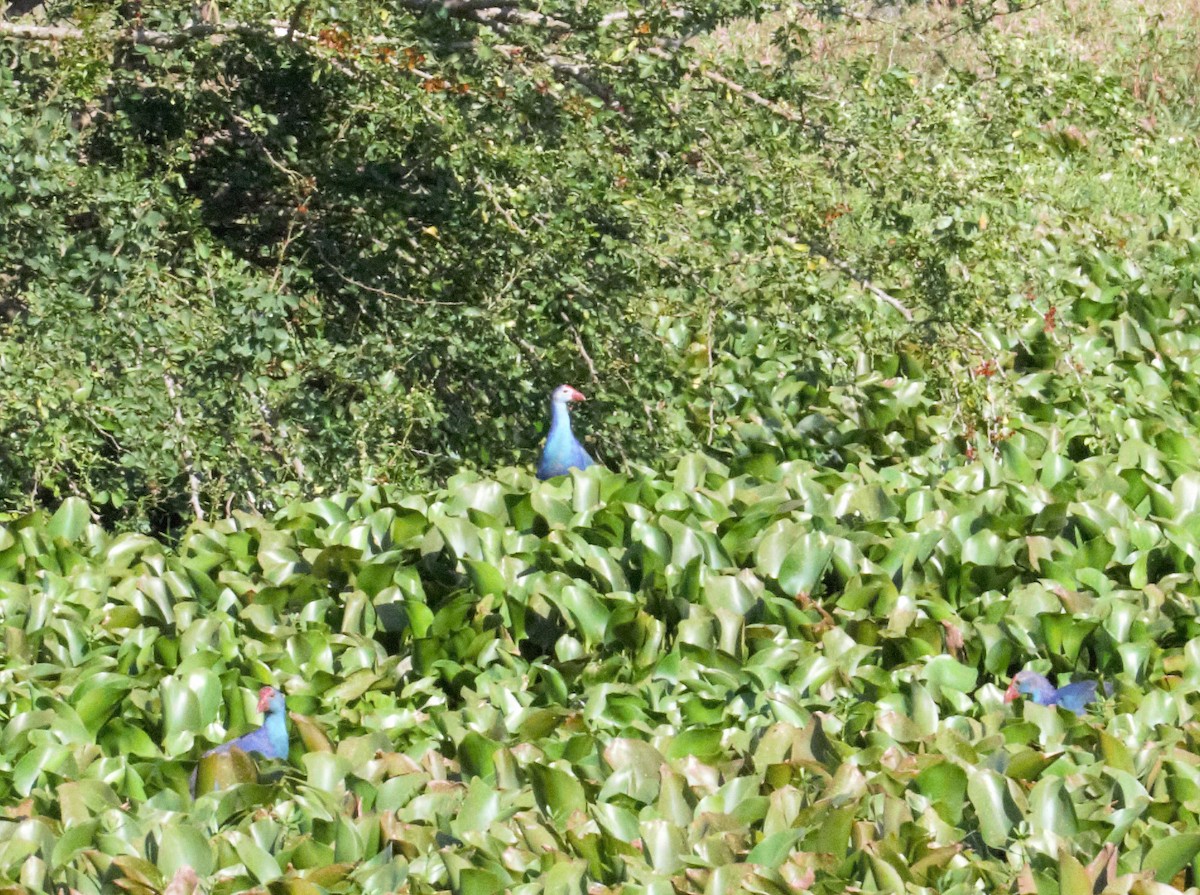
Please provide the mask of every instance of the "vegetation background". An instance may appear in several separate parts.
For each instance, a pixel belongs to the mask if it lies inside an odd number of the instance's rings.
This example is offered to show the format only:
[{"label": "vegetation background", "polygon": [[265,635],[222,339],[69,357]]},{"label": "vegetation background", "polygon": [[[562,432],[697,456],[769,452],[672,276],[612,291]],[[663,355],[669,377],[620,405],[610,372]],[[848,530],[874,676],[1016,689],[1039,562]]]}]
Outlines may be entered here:
[{"label": "vegetation background", "polygon": [[[0,877],[5,891],[486,893],[875,892],[1164,893],[1197,886],[1200,501],[1196,193],[1200,9],[1192,2],[966,0],[951,4],[692,2],[649,4],[443,0],[165,4],[15,0],[0,21],[0,618]],[[281,685],[292,709],[292,761],[261,770],[230,759],[204,770],[222,786],[192,801],[186,778],[202,748],[249,724],[258,684]],[[551,388],[567,380],[590,395],[577,425],[608,467],[547,484],[530,480]],[[1103,676],[1115,694],[1084,717],[1000,700],[1005,682],[1028,665],[1056,679]]]}]

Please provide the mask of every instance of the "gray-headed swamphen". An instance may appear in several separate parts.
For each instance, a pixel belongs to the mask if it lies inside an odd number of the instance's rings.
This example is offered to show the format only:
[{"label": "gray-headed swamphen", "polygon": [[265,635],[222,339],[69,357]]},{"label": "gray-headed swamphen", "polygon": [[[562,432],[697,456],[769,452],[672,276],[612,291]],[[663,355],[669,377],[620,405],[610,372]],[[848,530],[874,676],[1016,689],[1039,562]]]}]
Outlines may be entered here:
[{"label": "gray-headed swamphen", "polygon": [[1072,682],[1058,688],[1054,687],[1047,678],[1031,670],[1022,670],[1014,676],[1005,694],[1005,703],[1012,703],[1022,694],[1030,696],[1036,704],[1047,706],[1060,706],[1081,716],[1085,713],[1086,707],[1096,699],[1098,682],[1094,680]]},{"label": "gray-headed swamphen", "polygon": [[[286,759],[289,751],[289,739],[286,726],[286,707],[284,694],[272,686],[263,686],[259,692],[257,710],[265,715],[264,724],[257,729],[206,751],[201,757],[230,752],[235,747],[247,753],[256,753],[266,758]],[[194,793],[198,766],[191,775],[191,788]]]},{"label": "gray-headed swamphen", "polygon": [[537,477],[543,480],[565,474],[572,468],[585,469],[595,463],[584,448],[573,435],[568,407],[569,402],[585,401],[585,396],[572,387],[564,384],[555,389],[551,396],[551,424],[537,469]]}]

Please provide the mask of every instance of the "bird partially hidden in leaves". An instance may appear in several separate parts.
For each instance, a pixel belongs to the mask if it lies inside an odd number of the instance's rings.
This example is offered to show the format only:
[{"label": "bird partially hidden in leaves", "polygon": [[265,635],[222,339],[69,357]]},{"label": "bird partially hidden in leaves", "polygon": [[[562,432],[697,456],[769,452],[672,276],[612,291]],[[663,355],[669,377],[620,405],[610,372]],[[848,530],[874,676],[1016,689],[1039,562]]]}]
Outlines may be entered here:
[{"label": "bird partially hidden in leaves", "polygon": [[537,467],[537,477],[543,480],[566,474],[571,468],[586,469],[595,462],[572,433],[568,403],[584,401],[586,397],[571,386],[564,384],[555,389],[551,396],[551,423],[543,451]]},{"label": "bird partially hidden in leaves", "polygon": [[[264,724],[257,729],[206,751],[201,758],[230,752],[235,749],[273,759],[286,759],[289,752],[289,738],[286,725],[287,714],[284,694],[272,686],[264,686],[259,690],[257,708],[260,713],[265,713]],[[190,778],[190,790],[195,793],[199,763]]]},{"label": "bird partially hidden in leaves", "polygon": [[[1010,703],[1016,700],[1020,694],[1031,697],[1036,704],[1046,706],[1060,706],[1080,716],[1084,714],[1088,705],[1097,699],[1098,682],[1094,680],[1075,681],[1058,688],[1053,686],[1047,678],[1032,670],[1022,670],[1015,675],[1005,693],[1005,702]],[[1111,687],[1105,686],[1105,693],[1111,692]]]}]

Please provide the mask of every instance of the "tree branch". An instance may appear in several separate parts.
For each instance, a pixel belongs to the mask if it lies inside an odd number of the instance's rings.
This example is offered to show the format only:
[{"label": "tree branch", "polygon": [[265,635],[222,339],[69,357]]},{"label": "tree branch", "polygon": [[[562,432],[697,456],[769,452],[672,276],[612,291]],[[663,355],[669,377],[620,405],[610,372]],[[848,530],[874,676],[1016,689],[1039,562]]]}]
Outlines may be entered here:
[{"label": "tree branch", "polygon": [[[796,123],[806,123],[802,115],[777,102],[770,100],[755,91],[736,82],[714,69],[703,66],[700,61],[689,61],[686,67],[689,73],[707,79],[728,89],[734,93],[786,120]],[[647,52],[657,58],[670,61],[676,57],[660,47],[650,48]]]},{"label": "tree branch", "polygon": [[857,282],[870,293],[896,310],[910,323],[913,319],[913,312],[897,299],[885,291],[869,279],[855,271],[847,262],[823,253],[817,253],[833,266],[841,270]]},{"label": "tree branch", "polygon": [[465,302],[431,300],[402,295],[366,284],[348,275],[329,260],[322,249],[318,244],[317,253],[324,265],[346,284],[370,293],[392,300],[418,305],[445,306],[463,306]]},{"label": "tree branch", "polygon": [[425,14],[443,11],[450,17],[470,20],[487,26],[497,23],[543,28],[553,33],[566,33],[575,29],[569,23],[534,11],[520,8],[516,2],[505,2],[501,0],[399,0],[399,5],[412,11]]},{"label": "tree branch", "polygon": [[[860,274],[848,263],[836,257],[825,251],[815,248],[810,248],[809,252],[813,255],[822,258],[832,266],[844,272],[870,293],[896,310],[910,323],[913,319],[913,313],[904,304],[884,290],[868,278]],[[781,232],[779,236],[783,241],[793,246],[798,246],[798,241],[792,237]]]},{"label": "tree branch", "polygon": [[589,371],[590,381],[594,383],[599,381],[594,362],[586,349],[580,334],[578,330],[565,312],[560,312],[560,316],[570,329],[573,335],[576,346]]},{"label": "tree branch", "polygon": [[[87,38],[104,40],[119,44],[146,45],[161,48],[174,48],[191,41],[208,39],[218,35],[271,36],[290,40],[295,37],[316,41],[317,37],[300,33],[296,27],[306,5],[301,3],[290,21],[271,21],[267,24],[198,22],[175,31],[164,31],[139,28],[91,32],[76,26],[62,25],[48,26],[0,22],[0,36],[31,40],[62,41]],[[568,33],[574,29],[569,23],[535,11],[521,8],[512,0],[399,0],[402,7],[421,14],[444,11],[448,16],[473,21],[484,26],[513,25],[540,28],[554,34]]]},{"label": "tree branch", "polygon": [[126,30],[90,31],[74,26],[51,26],[27,25],[0,21],[0,37],[30,40],[57,41],[96,39],[118,44],[146,45],[161,48],[175,48],[191,41],[208,39],[220,35],[267,36],[286,38],[288,34],[288,23],[272,23],[266,26],[242,23],[196,23],[174,31],[162,31],[139,28]]},{"label": "tree branch", "polygon": [[179,430],[182,449],[182,458],[188,478],[191,505],[197,521],[203,521],[205,516],[200,500],[200,480],[193,467],[193,452],[189,446],[192,440],[186,431],[186,426],[183,416],[181,406],[178,402],[178,390],[175,382],[169,373],[164,372],[163,379],[170,399],[174,405],[174,418]]}]

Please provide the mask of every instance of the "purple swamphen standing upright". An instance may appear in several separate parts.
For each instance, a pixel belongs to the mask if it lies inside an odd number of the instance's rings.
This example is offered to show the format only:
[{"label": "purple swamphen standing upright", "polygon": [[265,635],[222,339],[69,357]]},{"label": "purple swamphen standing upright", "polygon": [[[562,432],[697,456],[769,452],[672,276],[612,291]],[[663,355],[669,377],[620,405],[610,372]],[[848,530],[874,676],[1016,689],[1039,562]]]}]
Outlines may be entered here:
[{"label": "purple swamphen standing upright", "polygon": [[1060,706],[1081,716],[1085,713],[1087,705],[1096,699],[1098,682],[1094,680],[1071,682],[1057,689],[1045,677],[1031,670],[1022,670],[1014,676],[1005,694],[1005,702],[1010,703],[1016,700],[1020,694],[1029,695],[1036,704],[1047,706]]},{"label": "purple swamphen standing upright", "polygon": [[585,396],[572,387],[564,384],[555,389],[551,396],[551,424],[537,469],[537,477],[543,480],[565,474],[572,468],[585,469],[595,463],[572,433],[568,403],[585,400]]},{"label": "purple swamphen standing upright", "polygon": [[[289,738],[286,726],[286,707],[284,694],[272,686],[263,686],[259,692],[257,710],[265,715],[264,724],[257,729],[206,751],[201,757],[230,752],[235,747],[247,753],[257,753],[267,758],[286,759],[289,751]],[[198,768],[191,774],[191,787],[194,793]]]}]

